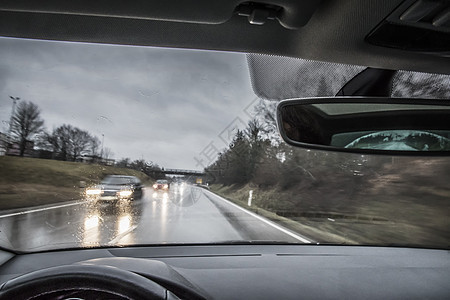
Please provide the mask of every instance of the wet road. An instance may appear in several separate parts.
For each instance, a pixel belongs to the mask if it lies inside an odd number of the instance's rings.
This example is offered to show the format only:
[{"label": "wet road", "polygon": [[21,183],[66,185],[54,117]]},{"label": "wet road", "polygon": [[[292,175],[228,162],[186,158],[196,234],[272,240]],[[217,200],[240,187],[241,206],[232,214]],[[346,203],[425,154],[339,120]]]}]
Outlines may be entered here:
[{"label": "wet road", "polygon": [[250,240],[298,242],[309,242],[305,238],[276,225],[231,203],[209,191],[193,186],[172,185],[169,192],[155,192],[150,188],[146,188],[142,200],[121,202],[92,202],[82,201],[49,209],[39,209],[28,213],[0,216],[0,244],[6,247],[26,251],[36,251],[54,248],[85,247],[138,244],[183,243],[205,243]]}]

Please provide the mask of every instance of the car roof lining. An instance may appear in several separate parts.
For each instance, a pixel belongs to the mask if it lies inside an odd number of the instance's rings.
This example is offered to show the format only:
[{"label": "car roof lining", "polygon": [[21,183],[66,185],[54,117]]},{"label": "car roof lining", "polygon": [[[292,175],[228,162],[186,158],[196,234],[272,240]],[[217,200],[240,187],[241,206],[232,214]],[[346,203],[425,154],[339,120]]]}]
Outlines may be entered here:
[{"label": "car roof lining", "polygon": [[[0,3],[0,35],[7,37],[116,44],[202,49],[257,53],[292,57],[329,62],[357,65],[383,69],[416,71],[420,72],[450,74],[449,55],[414,52],[371,45],[364,41],[366,36],[401,4],[404,0],[357,0],[299,1],[313,5],[318,4],[306,25],[297,29],[288,29],[275,20],[269,20],[263,25],[251,25],[248,19],[232,12],[241,1],[197,1],[189,0],[177,1],[177,5],[167,5],[163,2],[152,0],[148,1],[140,0],[127,1],[125,6],[122,1],[102,1],[98,2],[78,1],[78,6],[65,1],[7,1]],[[294,0],[270,0],[263,2],[286,7],[293,6]],[[309,18],[300,14],[296,15],[294,10],[292,18]]]}]

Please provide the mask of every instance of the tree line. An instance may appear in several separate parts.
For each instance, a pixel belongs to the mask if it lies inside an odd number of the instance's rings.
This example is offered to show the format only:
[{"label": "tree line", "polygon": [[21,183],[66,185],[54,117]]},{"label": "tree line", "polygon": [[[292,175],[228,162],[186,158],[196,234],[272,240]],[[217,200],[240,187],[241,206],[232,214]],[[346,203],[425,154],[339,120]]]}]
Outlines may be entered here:
[{"label": "tree line", "polygon": [[110,151],[101,151],[101,143],[98,137],[95,136],[86,131],[68,124],[64,124],[52,130],[52,132],[44,132],[39,140],[39,148],[52,152],[55,159],[67,161],[69,160],[76,161],[83,155],[88,155],[93,158],[108,158]]},{"label": "tree line", "polygon": [[[102,147],[102,143],[98,137],[84,130],[69,124],[64,124],[54,128],[51,132],[46,130],[44,125],[44,121],[41,117],[41,111],[37,105],[30,101],[24,101],[19,103],[12,117],[12,121],[10,131],[13,141],[19,144],[19,156],[24,156],[27,145],[30,141],[34,143],[39,150],[51,153],[51,158],[66,161],[77,161],[83,156],[89,156],[92,162],[101,162],[102,159],[108,159],[112,157],[113,153],[108,147]],[[165,175],[161,172],[161,168],[155,163],[146,161],[142,159],[131,160],[130,158],[123,158],[116,162],[116,166],[126,168],[134,169],[142,172],[153,178],[163,178]]]},{"label": "tree line", "polygon": [[100,158],[109,158],[112,154],[111,150],[107,147],[102,149],[100,139],[87,131],[68,124],[61,125],[55,128],[50,132],[46,131],[44,125],[44,121],[41,117],[41,111],[37,105],[30,101],[21,101],[18,105],[12,117],[12,121],[10,125],[10,131],[12,139],[18,143],[20,151],[18,155],[24,156],[28,142],[34,142],[38,149],[52,153],[52,158],[65,161],[76,161],[84,155]]}]

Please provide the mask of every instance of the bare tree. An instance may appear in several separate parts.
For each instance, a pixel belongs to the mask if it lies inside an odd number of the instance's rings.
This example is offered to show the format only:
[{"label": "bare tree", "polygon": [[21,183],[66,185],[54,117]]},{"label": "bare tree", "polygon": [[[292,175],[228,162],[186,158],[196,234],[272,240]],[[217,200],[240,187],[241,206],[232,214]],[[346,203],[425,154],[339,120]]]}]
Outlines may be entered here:
[{"label": "bare tree", "polygon": [[71,140],[70,138],[71,146],[71,152],[72,160],[76,162],[76,159],[80,157],[83,152],[87,152],[91,143],[92,139],[91,135],[88,132],[75,127],[71,130],[70,134]]},{"label": "bare tree", "polygon": [[277,125],[276,112],[277,102],[273,101],[267,101],[261,99],[259,103],[255,107],[256,119],[258,120],[261,127],[259,132],[265,139],[269,139],[275,144],[280,144],[281,140],[278,131]]},{"label": "bare tree", "polygon": [[114,154],[110,148],[106,147],[105,147],[103,151],[103,159],[107,159],[111,158]]},{"label": "bare tree", "polygon": [[26,146],[27,141],[31,139],[33,135],[39,133],[43,128],[44,121],[40,118],[40,110],[37,105],[33,103],[28,101],[23,102],[19,103],[17,110],[14,115],[12,121],[12,126],[11,130],[12,134],[18,138],[20,147],[20,156],[23,156]]},{"label": "bare tree", "polygon": [[261,135],[261,134],[264,130],[263,126],[260,123],[258,119],[254,118],[249,121],[247,127],[244,131],[250,142],[253,145],[257,144],[258,142],[262,140]]},{"label": "bare tree", "polygon": [[46,134],[46,141],[53,152],[56,158],[63,160],[71,160],[75,161],[84,153],[93,153],[94,156],[98,151],[100,142],[98,138],[91,136],[88,132],[72,126],[65,124],[53,130],[51,134]]},{"label": "bare tree", "polygon": [[100,155],[99,150],[101,143],[101,141],[96,136],[92,136],[90,142],[90,152],[93,157]]},{"label": "bare tree", "polygon": [[48,142],[53,146],[53,150],[54,154],[57,158],[65,161],[69,159],[70,154],[72,150],[71,139],[71,132],[74,128],[70,125],[65,124],[53,130],[52,134],[48,136]]}]

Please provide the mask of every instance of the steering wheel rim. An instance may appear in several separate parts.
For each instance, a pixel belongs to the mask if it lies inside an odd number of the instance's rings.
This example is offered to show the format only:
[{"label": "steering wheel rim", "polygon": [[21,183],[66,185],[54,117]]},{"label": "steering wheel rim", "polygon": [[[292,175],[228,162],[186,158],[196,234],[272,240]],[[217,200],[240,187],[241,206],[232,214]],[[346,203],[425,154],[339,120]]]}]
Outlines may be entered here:
[{"label": "steering wheel rim", "polygon": [[38,299],[37,296],[43,296],[60,291],[71,290],[82,290],[86,291],[90,290],[110,293],[127,299],[166,299],[167,290],[163,287],[149,279],[132,272],[116,268],[116,267],[100,265],[68,265],[44,269],[25,274],[10,280],[3,284],[0,288],[0,299]]}]

